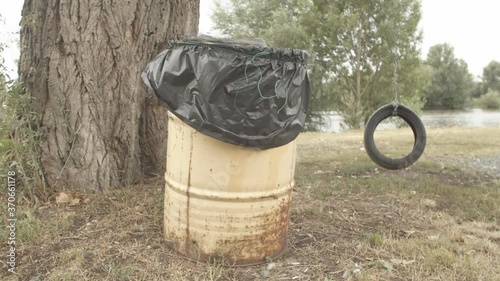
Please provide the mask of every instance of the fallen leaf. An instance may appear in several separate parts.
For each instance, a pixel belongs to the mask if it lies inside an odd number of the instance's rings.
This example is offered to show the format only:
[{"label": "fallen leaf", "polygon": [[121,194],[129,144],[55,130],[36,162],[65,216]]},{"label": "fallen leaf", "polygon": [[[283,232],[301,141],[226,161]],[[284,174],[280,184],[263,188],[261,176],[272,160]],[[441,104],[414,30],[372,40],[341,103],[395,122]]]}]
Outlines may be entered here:
[{"label": "fallen leaf", "polygon": [[135,228],[130,231],[134,232],[143,232],[146,230],[142,227],[138,228]]},{"label": "fallen leaf", "polygon": [[395,265],[407,265],[411,264],[415,262],[415,260],[407,260],[397,259],[396,258],[389,260]]},{"label": "fallen leaf", "polygon": [[476,253],[476,250],[470,250],[466,252],[468,253],[467,254],[472,256],[473,255]]},{"label": "fallen leaf", "polygon": [[161,247],[161,244],[157,243],[152,243],[150,246],[151,249],[157,249]]},{"label": "fallen leaf", "polygon": [[88,260],[90,260],[94,258],[95,256],[94,254],[90,252],[84,251],[83,253],[83,257]]},{"label": "fallen leaf", "polygon": [[72,199],[71,195],[68,194],[64,192],[60,192],[58,196],[56,198],[56,203],[58,204],[62,204],[71,203]]},{"label": "fallen leaf", "polygon": [[402,232],[406,237],[407,238],[408,238],[414,234],[415,233],[417,232],[415,231],[410,231],[402,230]]},{"label": "fallen leaf", "polygon": [[430,208],[435,208],[437,205],[436,201],[431,199],[423,199],[422,201],[422,205],[423,205]]},{"label": "fallen leaf", "polygon": [[355,267],[352,272],[352,273],[356,275],[360,273],[361,271],[361,267],[359,267],[359,266],[356,262]]},{"label": "fallen leaf", "polygon": [[69,205],[72,206],[78,205],[80,204],[80,200],[79,198],[76,198],[72,199]]},{"label": "fallen leaf", "polygon": [[393,264],[387,261],[383,261],[382,266],[383,264],[383,267],[390,271],[394,270],[393,269]]},{"label": "fallen leaf", "polygon": [[271,274],[269,270],[264,269],[260,271],[260,275],[264,278],[266,278],[270,276]]},{"label": "fallen leaf", "polygon": [[272,270],[276,267],[276,263],[272,262],[267,265],[267,270]]}]

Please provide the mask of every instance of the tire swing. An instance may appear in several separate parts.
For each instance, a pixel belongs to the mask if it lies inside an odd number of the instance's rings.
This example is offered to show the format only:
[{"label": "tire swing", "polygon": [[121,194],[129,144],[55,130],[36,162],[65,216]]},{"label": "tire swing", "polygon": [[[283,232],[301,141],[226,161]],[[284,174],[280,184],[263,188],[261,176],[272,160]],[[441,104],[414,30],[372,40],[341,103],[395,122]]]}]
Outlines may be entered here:
[{"label": "tire swing", "polygon": [[[364,133],[364,145],[367,153],[373,162],[384,168],[394,170],[404,169],[417,161],[423,153],[426,145],[426,133],[425,128],[421,120],[415,112],[407,107],[396,103],[392,103],[383,106],[374,112],[367,122]],[[397,116],[404,120],[412,129],[414,136],[414,145],[412,150],[409,154],[402,158],[394,159],[388,157],[382,154],[375,145],[374,136],[375,129],[382,121],[391,116]]]},{"label": "tire swing", "polygon": [[[420,118],[414,111],[407,107],[398,103],[397,98],[397,80],[398,56],[396,51],[394,57],[394,69],[392,85],[393,87],[393,99],[392,103],[382,106],[373,113],[366,124],[364,132],[364,143],[365,149],[370,158],[378,165],[384,168],[394,170],[404,169],[417,161],[423,153],[426,145],[426,130]],[[392,116],[397,116],[404,120],[412,129],[414,137],[414,145],[412,150],[409,154],[402,158],[394,159],[388,157],[382,154],[375,145],[374,134],[377,127],[382,121]]]}]

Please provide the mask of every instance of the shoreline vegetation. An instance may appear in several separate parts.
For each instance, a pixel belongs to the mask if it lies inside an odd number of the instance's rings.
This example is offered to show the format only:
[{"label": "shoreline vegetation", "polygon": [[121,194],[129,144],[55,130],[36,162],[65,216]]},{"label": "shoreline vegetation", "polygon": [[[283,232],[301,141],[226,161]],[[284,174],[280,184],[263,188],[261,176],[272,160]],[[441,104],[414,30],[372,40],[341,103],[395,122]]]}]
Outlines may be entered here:
[{"label": "shoreline vegetation", "polygon": [[[50,201],[36,209],[18,205],[16,275],[9,274],[3,261],[0,279],[5,280],[294,280],[496,280],[500,274],[500,228],[497,223],[500,218],[500,149],[499,128],[428,128],[426,152],[418,162],[405,170],[389,171],[378,167],[370,161],[363,148],[362,131],[356,130],[333,134],[303,133],[298,138],[298,155],[287,250],[283,256],[260,265],[247,267],[232,267],[219,260],[208,263],[196,263],[186,260],[167,248],[162,232],[163,216],[163,181],[161,177],[133,186],[96,192],[66,188],[65,192],[80,200],[75,204],[56,204],[55,194]],[[397,157],[412,147],[412,132],[407,128],[377,132],[377,144],[384,153]],[[7,253],[6,229],[2,228],[0,234],[2,252]],[[5,203],[5,193],[0,198]]]},{"label": "shoreline vegetation", "polygon": [[473,98],[470,102],[469,107],[478,108],[489,110],[499,110],[500,108],[500,92],[492,91],[489,92],[477,98]]}]

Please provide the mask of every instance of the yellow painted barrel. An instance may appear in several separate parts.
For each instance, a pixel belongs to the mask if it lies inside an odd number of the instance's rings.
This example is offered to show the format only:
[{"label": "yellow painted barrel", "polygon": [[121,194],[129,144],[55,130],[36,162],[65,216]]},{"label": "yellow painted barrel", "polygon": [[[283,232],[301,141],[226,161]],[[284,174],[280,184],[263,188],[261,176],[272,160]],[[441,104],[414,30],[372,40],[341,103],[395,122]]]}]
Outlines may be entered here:
[{"label": "yellow painted barrel", "polygon": [[204,261],[219,259],[234,265],[244,265],[264,262],[267,257],[276,258],[286,250],[292,191],[296,158],[296,141],[280,147],[266,150],[257,150],[226,143],[198,132],[169,112],[166,180],[164,218],[164,229],[166,238],[177,252],[193,260]]}]

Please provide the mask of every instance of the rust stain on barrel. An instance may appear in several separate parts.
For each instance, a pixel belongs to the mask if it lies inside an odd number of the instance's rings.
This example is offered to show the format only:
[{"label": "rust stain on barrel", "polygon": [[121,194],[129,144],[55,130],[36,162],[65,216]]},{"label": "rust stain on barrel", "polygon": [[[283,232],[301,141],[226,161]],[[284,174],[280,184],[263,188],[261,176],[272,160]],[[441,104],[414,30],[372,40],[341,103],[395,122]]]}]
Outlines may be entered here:
[{"label": "rust stain on barrel", "polygon": [[291,194],[289,194],[287,199],[280,204],[279,213],[279,218],[281,225],[279,238],[281,246],[286,248],[288,232],[289,221],[291,206]]},{"label": "rust stain on barrel", "polygon": [[[230,240],[219,241],[221,248],[225,248],[232,247],[225,258],[226,263],[233,265],[250,265],[264,263],[266,257],[270,257],[275,258],[284,253],[287,247],[287,240],[291,200],[291,194],[282,199],[278,207],[272,211],[252,218],[252,220],[263,222],[261,228],[271,225],[275,226],[258,236],[250,235],[240,236]],[[250,258],[241,259],[236,257],[244,256],[244,252],[253,251],[256,247],[260,250]],[[210,253],[202,253],[202,256],[209,257]],[[260,245],[256,246],[257,239]]]},{"label": "rust stain on barrel", "polygon": [[192,132],[190,135],[190,141],[189,162],[188,171],[187,188],[186,195],[187,199],[186,208],[186,243],[185,241],[186,247],[186,254],[190,253],[189,252],[190,240],[190,201],[191,197],[190,195],[191,179],[192,169],[193,145],[193,137],[195,133],[196,132]]}]

